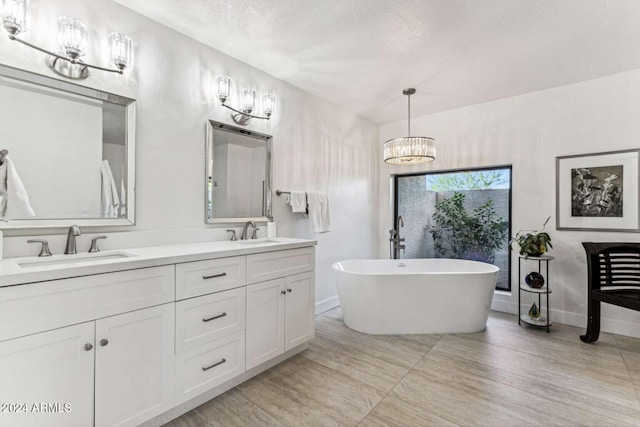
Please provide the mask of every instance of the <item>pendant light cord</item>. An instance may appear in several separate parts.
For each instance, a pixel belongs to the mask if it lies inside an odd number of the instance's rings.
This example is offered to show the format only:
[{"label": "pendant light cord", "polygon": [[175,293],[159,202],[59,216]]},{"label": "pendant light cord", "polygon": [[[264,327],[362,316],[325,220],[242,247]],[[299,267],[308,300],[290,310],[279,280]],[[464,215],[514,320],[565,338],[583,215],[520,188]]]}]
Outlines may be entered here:
[{"label": "pendant light cord", "polygon": [[408,94],[408,137],[412,136],[411,135],[411,113],[410,100],[411,94]]}]

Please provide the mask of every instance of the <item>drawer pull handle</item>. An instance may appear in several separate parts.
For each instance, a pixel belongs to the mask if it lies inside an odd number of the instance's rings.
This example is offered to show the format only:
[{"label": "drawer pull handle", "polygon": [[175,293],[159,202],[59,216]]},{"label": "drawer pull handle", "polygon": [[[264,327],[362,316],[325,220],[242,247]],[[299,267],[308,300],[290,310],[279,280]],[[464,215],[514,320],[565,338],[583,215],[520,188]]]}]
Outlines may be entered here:
[{"label": "drawer pull handle", "polygon": [[109,343],[108,339],[101,339],[100,341],[100,345],[104,347],[108,345]]},{"label": "drawer pull handle", "polygon": [[225,312],[221,313],[223,314],[218,315],[208,318],[203,318],[202,321],[204,322],[208,322],[217,319],[227,316],[227,313]]},{"label": "drawer pull handle", "polygon": [[205,371],[206,371],[222,364],[226,362],[226,359],[223,358],[222,360],[218,362],[208,366],[202,367],[202,370]]},{"label": "drawer pull handle", "polygon": [[211,275],[209,276],[203,276],[202,278],[205,280],[215,278],[223,277],[227,275],[224,271],[223,273]]},{"label": "drawer pull handle", "polygon": [[291,293],[292,291],[293,290],[289,288],[288,287],[287,292]]},{"label": "drawer pull handle", "polygon": [[88,343],[84,345],[84,350],[87,351],[91,351],[93,348],[93,344],[89,343]]},{"label": "drawer pull handle", "polygon": [[286,290],[282,290],[280,293],[284,295],[286,294]]}]

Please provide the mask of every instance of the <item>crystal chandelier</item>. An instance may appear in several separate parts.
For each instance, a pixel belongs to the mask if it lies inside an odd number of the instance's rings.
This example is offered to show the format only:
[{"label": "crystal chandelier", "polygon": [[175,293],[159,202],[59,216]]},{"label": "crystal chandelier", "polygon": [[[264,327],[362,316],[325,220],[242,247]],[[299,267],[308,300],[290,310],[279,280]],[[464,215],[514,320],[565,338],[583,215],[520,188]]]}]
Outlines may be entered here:
[{"label": "crystal chandelier", "polygon": [[384,159],[385,163],[401,165],[406,165],[424,163],[435,160],[436,156],[436,152],[435,139],[428,137],[411,136],[411,123],[410,97],[417,91],[413,88],[404,89],[402,94],[408,96],[408,136],[389,140],[384,143]]}]

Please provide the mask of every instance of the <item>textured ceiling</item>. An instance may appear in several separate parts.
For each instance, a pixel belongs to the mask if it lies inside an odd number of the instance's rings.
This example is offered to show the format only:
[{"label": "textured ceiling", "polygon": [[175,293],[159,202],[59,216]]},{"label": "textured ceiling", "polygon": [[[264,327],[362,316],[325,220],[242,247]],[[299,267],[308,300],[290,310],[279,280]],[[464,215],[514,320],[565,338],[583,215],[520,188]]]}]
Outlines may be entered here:
[{"label": "textured ceiling", "polygon": [[640,0],[237,0],[114,0],[119,3],[212,47],[379,124],[406,118],[406,98],[400,93],[404,87],[416,87],[418,91],[412,98],[412,117],[594,78],[640,67]]}]

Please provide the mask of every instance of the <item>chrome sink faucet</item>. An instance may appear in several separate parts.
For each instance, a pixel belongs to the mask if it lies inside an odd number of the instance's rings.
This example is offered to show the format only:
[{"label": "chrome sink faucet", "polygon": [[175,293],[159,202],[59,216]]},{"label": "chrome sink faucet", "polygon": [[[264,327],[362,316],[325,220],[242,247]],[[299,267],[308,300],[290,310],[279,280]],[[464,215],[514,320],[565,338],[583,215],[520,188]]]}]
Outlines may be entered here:
[{"label": "chrome sink faucet", "polygon": [[65,254],[77,254],[76,237],[82,235],[79,226],[75,225],[71,225],[68,230],[67,242],[66,245]]},{"label": "chrome sink faucet", "polygon": [[254,221],[247,221],[244,226],[243,229],[240,239],[242,240],[246,240],[248,239],[248,235],[247,230],[248,232],[248,227],[251,226],[255,231],[256,226]]}]

